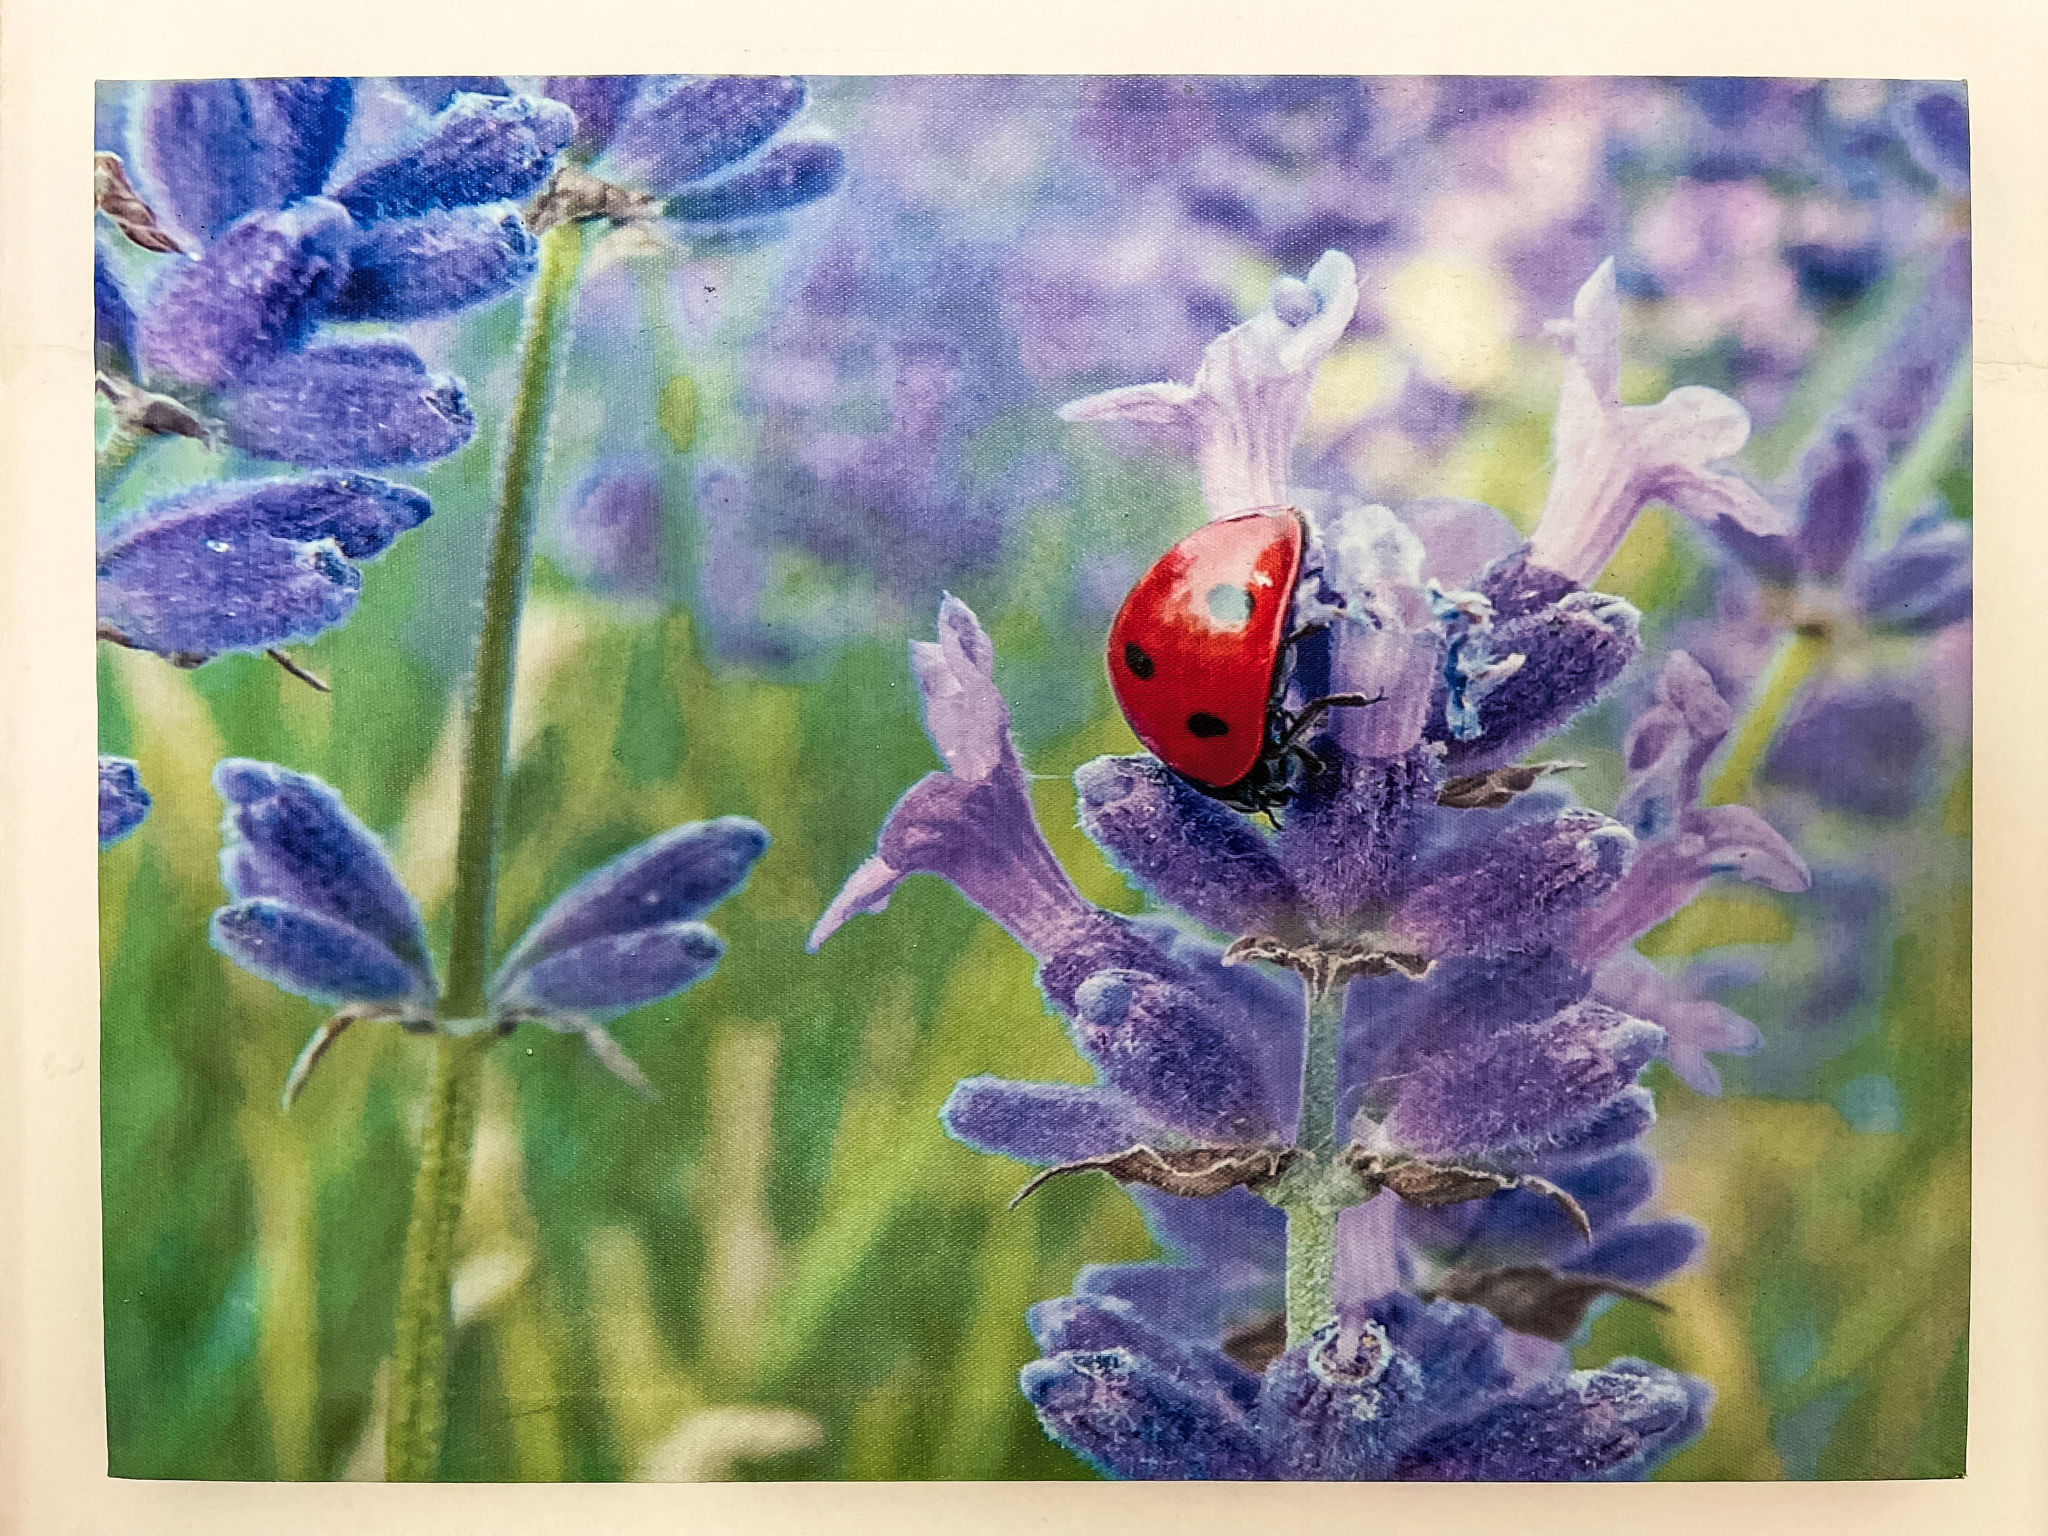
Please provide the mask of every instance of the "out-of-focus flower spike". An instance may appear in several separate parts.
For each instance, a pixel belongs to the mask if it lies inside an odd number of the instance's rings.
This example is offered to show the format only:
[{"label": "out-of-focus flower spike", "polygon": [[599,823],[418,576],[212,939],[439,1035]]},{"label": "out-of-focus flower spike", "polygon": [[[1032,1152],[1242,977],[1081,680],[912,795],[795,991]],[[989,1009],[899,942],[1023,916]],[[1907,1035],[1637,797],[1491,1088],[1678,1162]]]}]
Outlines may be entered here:
[{"label": "out-of-focus flower spike", "polygon": [[552,169],[555,156],[569,143],[574,131],[574,113],[560,102],[521,96],[458,94],[432,122],[423,141],[394,159],[365,170],[332,196],[365,226],[380,220],[417,216],[434,210],[523,199],[540,189]]},{"label": "out-of-focus flower spike", "polygon": [[1972,532],[1970,524],[1952,517],[1938,504],[1913,519],[1890,548],[1863,561],[1851,576],[1849,593],[1868,623],[1895,633],[1924,636],[1970,617],[1973,609]]},{"label": "out-of-focus flower spike", "polygon": [[1908,86],[1894,105],[1894,119],[1915,161],[1953,194],[1967,195],[1970,184],[1970,153],[1967,104],[1961,85],[1919,84]]},{"label": "out-of-focus flower spike", "polygon": [[1592,993],[1599,1002],[1658,1025],[1665,1033],[1665,1056],[1678,1076],[1697,1092],[1717,1096],[1721,1090],[1720,1073],[1707,1058],[1709,1054],[1749,1055],[1761,1048],[1763,1037],[1756,1025],[1720,1004],[1697,996],[1632,949],[1624,949],[1610,958],[1595,974]]},{"label": "out-of-focus flower spike", "polygon": [[305,466],[397,467],[435,462],[463,448],[475,431],[475,420],[460,384],[450,376],[433,374],[412,347],[392,337],[357,343],[324,343],[284,356],[246,376],[222,397],[220,407],[228,442],[254,456]]},{"label": "out-of-focus flower spike", "polygon": [[1904,319],[1877,362],[1852,392],[1843,409],[1879,432],[1892,452],[1914,439],[1937,408],[1971,342],[1973,260],[1970,237],[1966,234],[1953,238],[1939,254],[1933,273],[1912,312]]},{"label": "out-of-focus flower spike", "polygon": [[1619,548],[1639,510],[1655,499],[1708,524],[1724,517],[1755,534],[1785,533],[1789,525],[1786,516],[1741,479],[1706,467],[1739,451],[1749,436],[1749,416],[1738,403],[1717,391],[1696,386],[1680,387],[1654,406],[1624,407],[1619,400],[1619,314],[1613,263],[1609,258],[1578,292],[1572,320],[1554,323],[1553,330],[1569,344],[1554,431],[1555,469],[1541,518],[1530,542],[1530,561],[1581,586],[1590,586]]},{"label": "out-of-focus flower spike", "polygon": [[1800,525],[1794,539],[1800,573],[1827,581],[1837,579],[1855,553],[1876,508],[1882,485],[1885,463],[1882,445],[1860,423],[1844,418],[1824,431],[1805,457],[1801,468]]},{"label": "out-of-focus flower spike", "polygon": [[129,759],[101,755],[98,759],[98,842],[102,849],[112,846],[132,834],[148,816],[153,800],[142,784],[138,764]]},{"label": "out-of-focus flower spike", "polygon": [[354,82],[344,78],[174,81],[147,86],[137,102],[133,130],[136,175],[151,206],[196,248],[217,237],[245,213],[282,207],[319,192],[341,149],[354,105]]},{"label": "out-of-focus flower spike", "polygon": [[1211,518],[1288,502],[1291,462],[1319,365],[1340,340],[1356,312],[1359,294],[1355,265],[1346,254],[1325,252],[1304,280],[1284,277],[1276,281],[1266,309],[1209,344],[1192,384],[1165,382],[1124,387],[1072,402],[1059,412],[1065,420],[1119,422],[1174,431],[1195,448]]},{"label": "out-of-focus flower spike", "polygon": [[371,559],[431,514],[430,502],[418,491],[363,475],[315,475],[300,479],[204,485],[151,505],[104,535],[97,558],[98,616],[104,638],[191,664],[227,651],[258,651],[311,638],[348,617],[362,578],[349,559]]},{"label": "out-of-focus flower spike", "polygon": [[451,313],[508,292],[530,278],[537,269],[537,243],[516,213],[504,209],[460,208],[373,224],[351,248],[349,271],[329,313],[332,319],[404,321]]},{"label": "out-of-focus flower spike", "polygon": [[[662,195],[673,195],[754,153],[799,114],[807,101],[806,83],[799,77],[681,76],[644,80],[626,112],[613,108],[614,125],[597,141],[604,147],[598,173]],[[600,94],[597,82],[579,82],[570,89],[579,98]]]},{"label": "out-of-focus flower spike", "polygon": [[341,205],[312,197],[281,211],[257,211],[223,231],[199,260],[174,264],[162,277],[139,324],[138,352],[147,380],[215,390],[305,342],[345,279],[356,228]]},{"label": "out-of-focus flower spike", "polygon": [[775,145],[756,161],[722,180],[689,187],[671,196],[666,205],[667,216],[683,224],[702,225],[741,223],[785,213],[827,196],[838,187],[845,173],[845,152],[835,143],[820,139],[791,139]]}]

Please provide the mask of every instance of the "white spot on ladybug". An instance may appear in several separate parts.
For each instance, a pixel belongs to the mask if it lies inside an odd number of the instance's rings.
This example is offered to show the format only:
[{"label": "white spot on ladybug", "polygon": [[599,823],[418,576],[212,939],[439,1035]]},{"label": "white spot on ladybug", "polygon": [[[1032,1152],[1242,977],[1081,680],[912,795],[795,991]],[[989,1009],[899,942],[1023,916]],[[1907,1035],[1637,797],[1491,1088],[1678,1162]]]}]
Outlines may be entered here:
[{"label": "white spot on ladybug", "polygon": [[1233,627],[1240,626],[1249,621],[1255,608],[1255,600],[1251,592],[1244,586],[1222,583],[1211,587],[1205,597],[1205,604],[1210,617],[1220,624]]}]

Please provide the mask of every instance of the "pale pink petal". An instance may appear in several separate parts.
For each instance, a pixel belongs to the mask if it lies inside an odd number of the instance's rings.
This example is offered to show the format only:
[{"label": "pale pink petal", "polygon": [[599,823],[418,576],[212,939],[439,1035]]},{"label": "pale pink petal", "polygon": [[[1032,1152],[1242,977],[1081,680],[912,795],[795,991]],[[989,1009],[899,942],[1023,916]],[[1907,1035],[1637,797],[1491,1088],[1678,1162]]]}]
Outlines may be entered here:
[{"label": "pale pink petal", "polygon": [[1317,369],[1348,327],[1359,301],[1355,268],[1348,255],[1326,252],[1304,280],[1280,278],[1266,309],[1209,344],[1192,384],[1156,383],[1124,387],[1072,402],[1059,412],[1066,420],[1119,422],[1176,431],[1192,441],[1212,518],[1288,502],[1292,453],[1304,421]]}]

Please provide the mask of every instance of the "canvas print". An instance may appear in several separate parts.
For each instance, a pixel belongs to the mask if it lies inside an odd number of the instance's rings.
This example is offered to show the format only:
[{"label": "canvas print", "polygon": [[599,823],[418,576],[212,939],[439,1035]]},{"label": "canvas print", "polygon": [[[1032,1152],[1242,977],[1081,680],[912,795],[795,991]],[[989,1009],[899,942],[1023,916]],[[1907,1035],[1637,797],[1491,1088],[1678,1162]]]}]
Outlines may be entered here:
[{"label": "canvas print", "polygon": [[1854,79],[610,76],[106,81],[94,145],[107,1465],[120,1477],[256,1479],[1863,1479],[1961,1476],[1968,1377],[1971,478],[1969,148],[1962,84]]}]

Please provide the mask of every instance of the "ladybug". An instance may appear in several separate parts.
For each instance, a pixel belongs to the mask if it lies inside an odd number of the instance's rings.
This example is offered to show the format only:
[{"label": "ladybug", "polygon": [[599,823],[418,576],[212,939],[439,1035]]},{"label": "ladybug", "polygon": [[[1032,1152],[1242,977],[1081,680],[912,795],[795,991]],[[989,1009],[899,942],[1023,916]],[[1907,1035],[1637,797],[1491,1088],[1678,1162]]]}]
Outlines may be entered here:
[{"label": "ladybug", "polygon": [[1293,796],[1296,765],[1317,762],[1300,743],[1331,707],[1378,702],[1354,693],[1314,699],[1296,713],[1284,708],[1291,646],[1309,631],[1289,633],[1289,621],[1306,539],[1301,515],[1292,508],[1270,508],[1209,522],[1174,545],[1132,588],[1110,628],[1107,660],[1112,687],[1122,712],[1143,745],[1195,788],[1242,812],[1268,814]]}]

